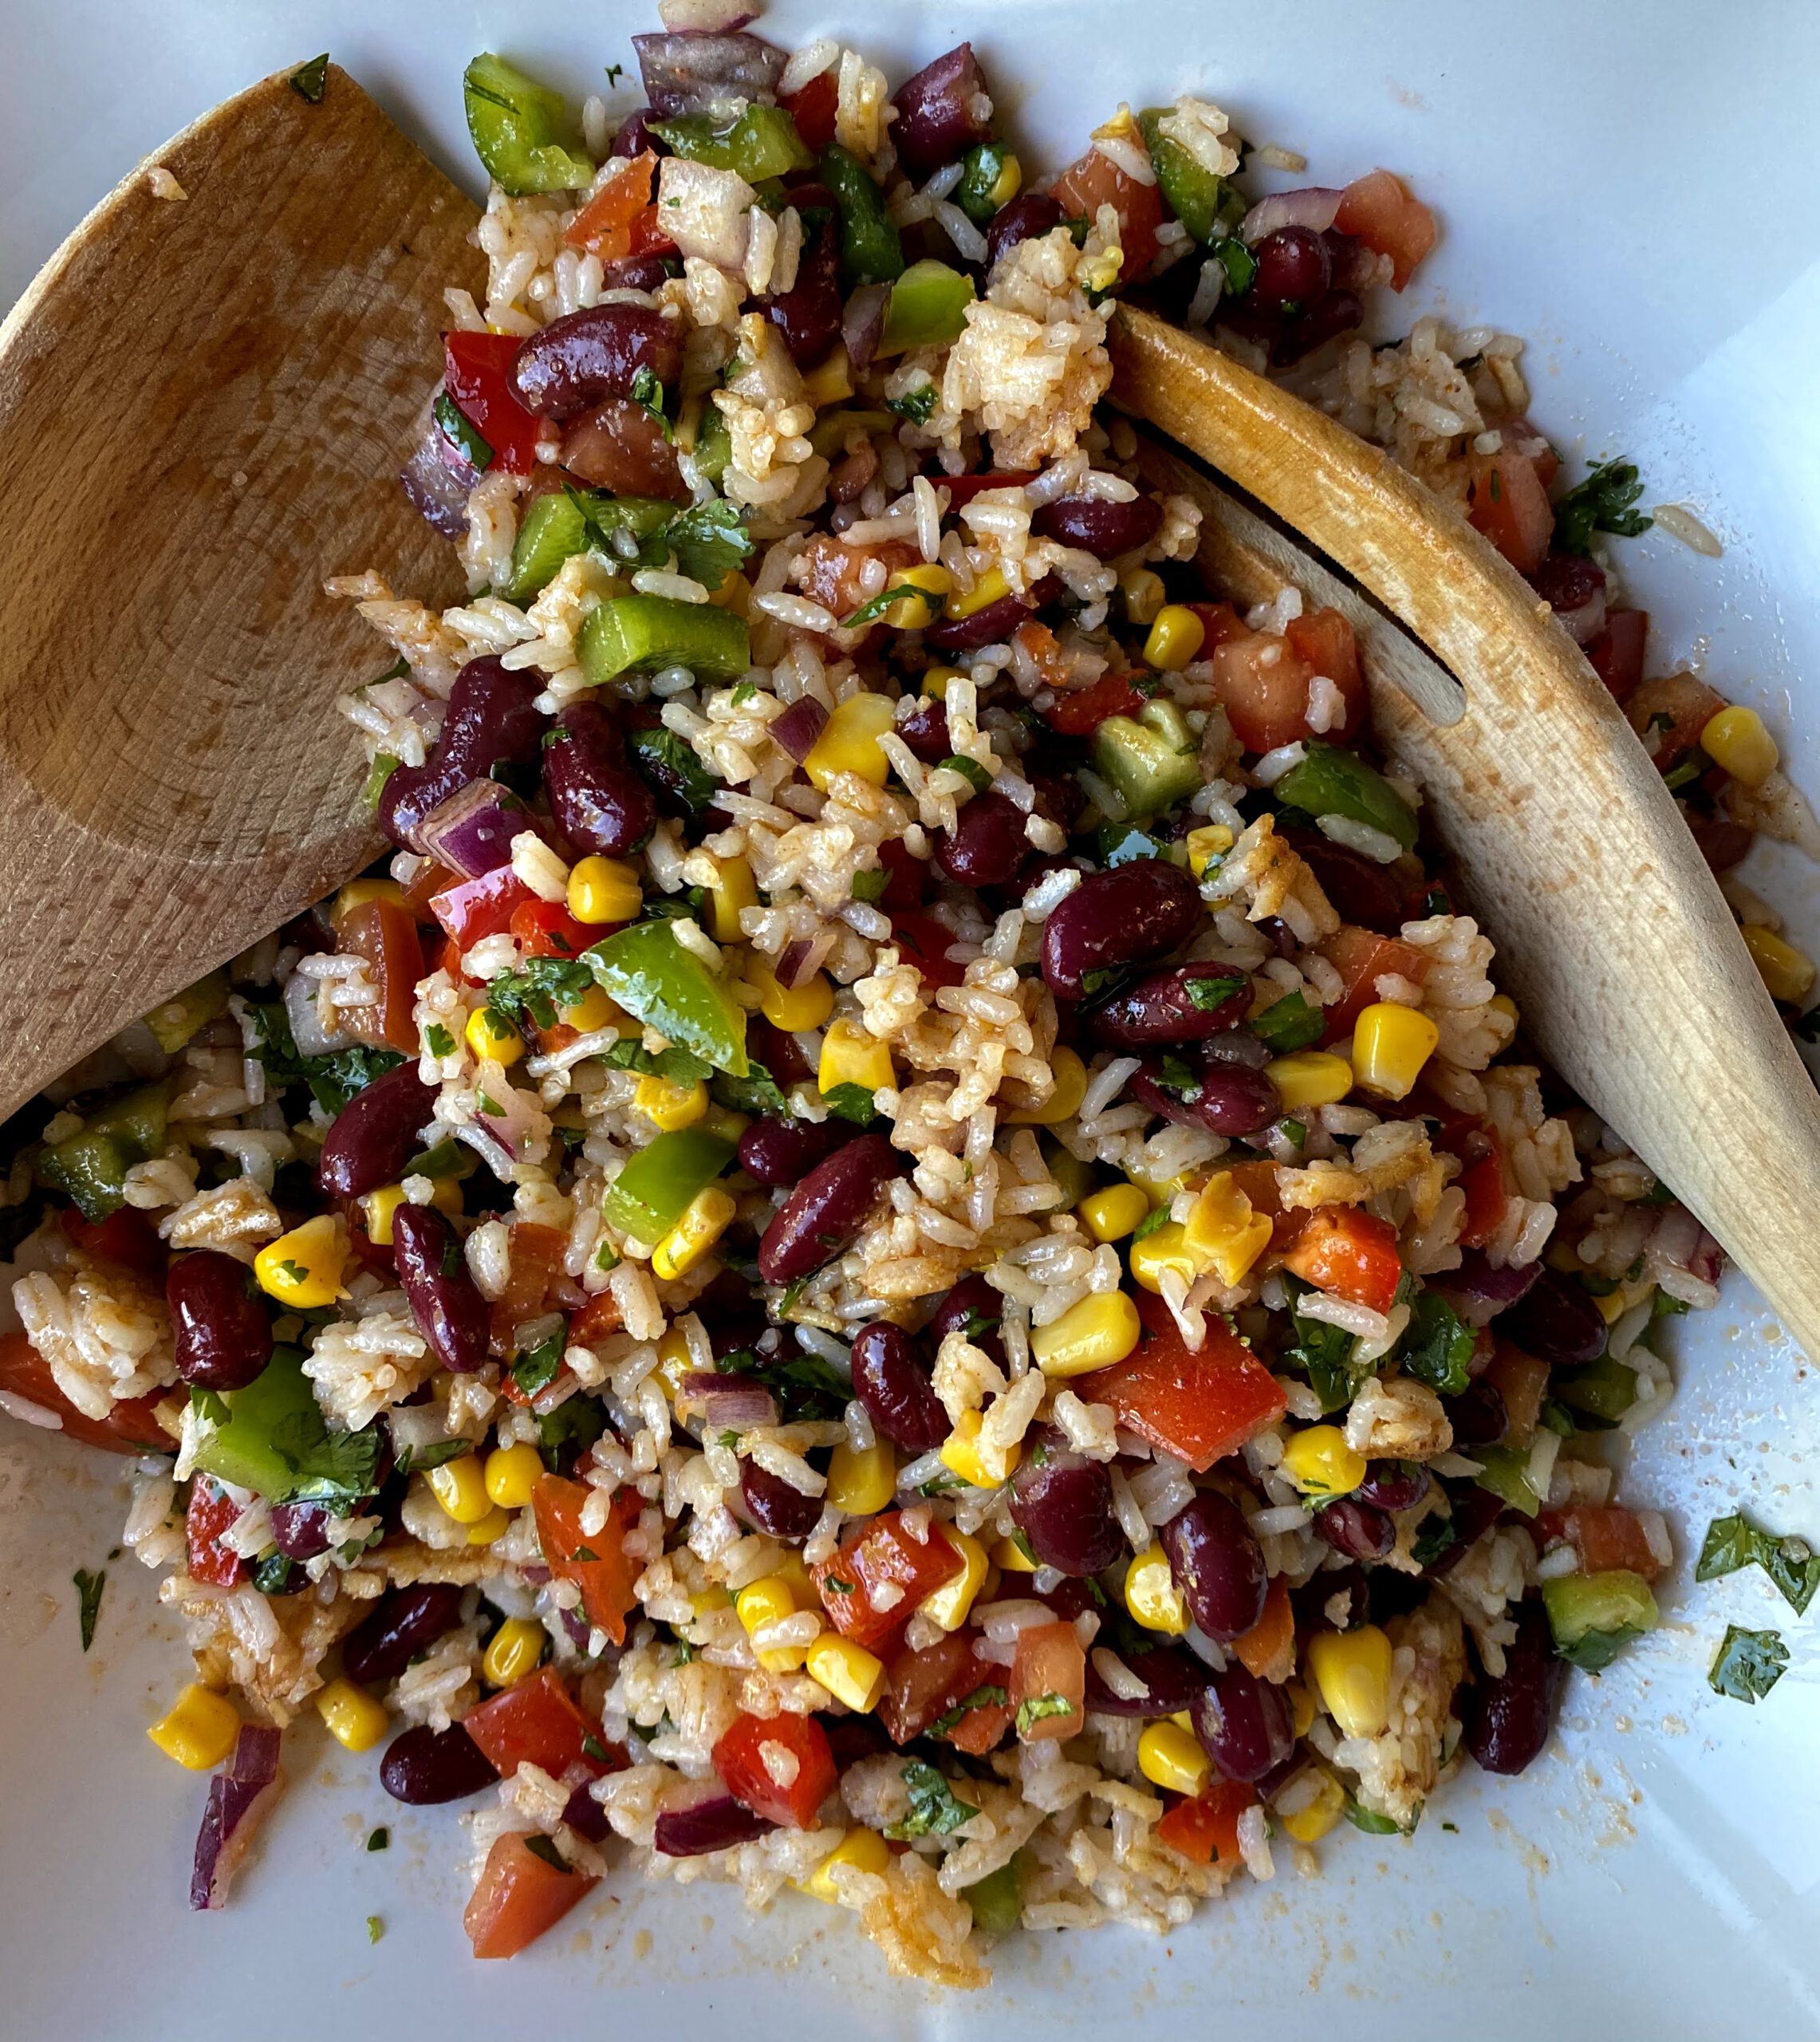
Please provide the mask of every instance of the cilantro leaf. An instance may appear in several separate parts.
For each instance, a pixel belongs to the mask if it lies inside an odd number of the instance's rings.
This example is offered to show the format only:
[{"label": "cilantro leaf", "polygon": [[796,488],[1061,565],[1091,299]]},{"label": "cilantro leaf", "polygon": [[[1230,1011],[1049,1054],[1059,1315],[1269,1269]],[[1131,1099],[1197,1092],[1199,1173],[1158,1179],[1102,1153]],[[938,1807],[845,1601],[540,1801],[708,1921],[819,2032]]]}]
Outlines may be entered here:
[{"label": "cilantro leaf", "polygon": [[1806,1539],[1794,1535],[1778,1536],[1753,1524],[1739,1512],[1710,1524],[1696,1568],[1696,1580],[1704,1582],[1721,1578],[1753,1564],[1761,1567],[1796,1614],[1804,1614],[1820,1584],[1820,1556]]},{"label": "cilantro leaf", "polygon": [[784,1422],[825,1421],[841,1418],[853,1394],[851,1382],[828,1363],[801,1351],[769,1362],[750,1350],[740,1350],[716,1358],[717,1371],[752,1377],[768,1389],[777,1400]]},{"label": "cilantro leaf", "polygon": [[551,1838],[541,1834],[526,1836],[526,1847],[529,1851],[553,1869],[567,1875],[572,1869]]},{"label": "cilantro leaf", "polygon": [[1644,491],[1639,471],[1634,463],[1616,459],[1594,466],[1586,478],[1556,503],[1553,545],[1557,550],[1583,555],[1590,552],[1592,534],[1597,530],[1626,537],[1637,536],[1650,528],[1653,520],[1633,507]]},{"label": "cilantro leaf", "polygon": [[329,53],[325,52],[298,68],[287,80],[290,87],[310,104],[320,104],[325,95],[329,60]]},{"label": "cilantro leaf", "polygon": [[563,1473],[605,1433],[608,1415],[598,1398],[579,1394],[568,1397],[553,1411],[537,1416],[539,1442],[546,1464],[553,1472]]},{"label": "cilantro leaf", "polygon": [[425,1042],[431,1054],[439,1058],[445,1058],[452,1055],[455,1050],[455,1039],[451,1032],[439,1023],[431,1023],[425,1031]]},{"label": "cilantro leaf", "polygon": [[1306,1047],[1318,1040],[1325,1025],[1322,1010],[1310,1007],[1303,995],[1298,991],[1274,1003],[1250,1023],[1252,1032],[1278,1056]]},{"label": "cilantro leaf", "polygon": [[843,629],[852,629],[869,625],[879,621],[888,609],[906,593],[904,589],[888,587],[839,621]]},{"label": "cilantro leaf", "polygon": [[1458,1395],[1465,1390],[1470,1381],[1469,1368],[1477,1343],[1475,1330],[1465,1326],[1438,1291],[1424,1288],[1411,1304],[1409,1323],[1398,1353],[1402,1371],[1444,1395]]},{"label": "cilantro leaf", "polygon": [[636,1041],[624,1037],[609,1047],[601,1059],[610,1067],[632,1070],[642,1075],[656,1075],[683,1090],[711,1076],[714,1066],[693,1052],[679,1046],[671,1046],[656,1055],[647,1051]]},{"label": "cilantro leaf", "polygon": [[711,1082],[711,1094],[717,1103],[730,1110],[755,1118],[770,1115],[790,1115],[789,1102],[765,1064],[749,1056],[747,1076],[739,1080],[716,1072]]},{"label": "cilantro leaf", "polygon": [[892,874],[888,868],[881,865],[871,870],[855,873],[851,884],[851,893],[853,899],[869,904],[876,904],[886,891],[891,882]]},{"label": "cilantro leaf", "polygon": [[873,1090],[851,1082],[837,1086],[821,1096],[829,1114],[861,1125],[867,1125],[877,1116]]},{"label": "cilantro leaf", "polygon": [[1073,1704],[1059,1693],[1050,1693],[1029,1697],[1019,1705],[1016,1713],[1016,1726],[1020,1736],[1025,1735],[1035,1722],[1053,1717],[1068,1716],[1077,1713]]},{"label": "cilantro leaf", "polygon": [[1199,1011],[1209,1011],[1218,1010],[1248,987],[1249,980],[1242,975],[1189,978],[1183,981],[1192,1005]]},{"label": "cilantro leaf", "polygon": [[648,365],[639,368],[632,379],[629,392],[631,400],[643,408],[658,426],[666,443],[673,441],[673,427],[665,408],[665,393],[664,385]]},{"label": "cilantro leaf", "polygon": [[720,783],[706,768],[692,747],[677,733],[664,727],[627,731],[625,739],[627,754],[634,769],[660,792],[671,795],[695,816],[705,812],[719,792]]},{"label": "cilantro leaf", "polygon": [[365,1849],[368,1854],[386,1851],[389,1847],[389,1828],[384,1825],[375,1827],[369,1834],[366,1842]]},{"label": "cilantro leaf", "polygon": [[498,976],[487,984],[487,1011],[497,1019],[522,1029],[526,1017],[539,1029],[555,1027],[559,1010],[576,1006],[597,984],[592,966],[585,956],[580,958],[537,956]]},{"label": "cilantro leaf", "polygon": [[1170,1223],[1170,1207],[1165,1203],[1153,1208],[1138,1225],[1130,1237],[1131,1245],[1143,1240]]},{"label": "cilantro leaf", "polygon": [[72,1578],[79,1594],[79,1618],[82,1650],[85,1654],[93,1646],[106,1576],[104,1568],[91,1571],[78,1569]]},{"label": "cilantro leaf", "polygon": [[935,408],[938,396],[937,386],[929,380],[896,397],[884,399],[885,409],[919,427],[926,425]]},{"label": "cilantro leaf", "polygon": [[456,449],[475,470],[483,473],[490,467],[494,457],[492,447],[445,388],[438,395],[432,407],[433,417],[443,437]]},{"label": "cilantro leaf", "polygon": [[1006,1688],[996,1684],[985,1684],[974,1689],[930,1725],[929,1735],[946,1738],[967,1713],[980,1708],[1005,1705],[1008,1698]]},{"label": "cilantro leaf", "polygon": [[1350,1401],[1361,1379],[1350,1364],[1355,1336],[1342,1327],[1296,1312],[1293,1299],[1290,1309],[1297,1343],[1280,1357],[1282,1367],[1304,1374],[1321,1401],[1323,1414],[1341,1409]]},{"label": "cilantro leaf", "polygon": [[251,1005],[257,1039],[253,1051],[274,1089],[300,1082],[305,1084],[323,1110],[332,1117],[339,1114],[357,1092],[405,1060],[398,1051],[357,1044],[341,1051],[306,1056],[297,1049],[288,1015],[281,1002]]},{"label": "cilantro leaf", "polygon": [[1779,1633],[1772,1630],[1753,1630],[1729,1625],[1708,1674],[1709,1685],[1719,1694],[1752,1705],[1767,1695],[1787,1669],[1789,1660],[1788,1650]]},{"label": "cilantro leaf", "polygon": [[472,1451],[475,1442],[467,1438],[454,1437],[404,1448],[396,1456],[396,1472],[401,1475],[427,1471]]},{"label": "cilantro leaf", "polygon": [[911,1812],[904,1820],[888,1826],[883,1832],[888,1839],[898,1840],[953,1832],[979,1813],[978,1806],[960,1800],[947,1778],[927,1761],[912,1760],[904,1765],[902,1777],[910,1800]]},{"label": "cilantro leaf", "polygon": [[986,768],[975,759],[958,754],[947,756],[942,759],[937,770],[946,770],[957,773],[970,782],[976,792],[983,793],[990,791],[992,783],[991,776]]},{"label": "cilantro leaf", "polygon": [[566,1326],[563,1326],[537,1347],[519,1355],[512,1363],[510,1373],[517,1386],[529,1400],[535,1397],[554,1382],[561,1370],[566,1340]]},{"label": "cilantro leaf", "polygon": [[711,591],[716,590],[754,550],[739,507],[723,498],[716,497],[679,513],[654,536],[676,554],[679,570]]},{"label": "cilantro leaf", "polygon": [[373,1492],[381,1444],[377,1430],[371,1427],[359,1432],[330,1433],[320,1413],[313,1406],[287,1413],[274,1427],[270,1443],[294,1478],[282,1496],[270,1498],[270,1502],[310,1500],[348,1507]]}]

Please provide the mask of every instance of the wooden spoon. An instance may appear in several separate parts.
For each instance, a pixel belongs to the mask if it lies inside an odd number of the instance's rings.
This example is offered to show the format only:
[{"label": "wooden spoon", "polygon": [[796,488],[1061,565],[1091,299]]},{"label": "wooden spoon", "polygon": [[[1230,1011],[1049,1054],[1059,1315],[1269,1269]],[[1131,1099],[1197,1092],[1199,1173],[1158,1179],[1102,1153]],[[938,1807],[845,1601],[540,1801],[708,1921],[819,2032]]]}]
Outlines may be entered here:
[{"label": "wooden spoon", "polygon": [[186,196],[157,196],[148,164],[119,186],[59,250],[0,328],[0,843],[10,924],[10,968],[0,974],[1,1116],[116,1031],[354,873],[382,847],[358,801],[361,751],[334,698],[377,675],[388,661],[349,605],[323,595],[325,574],[374,566],[402,590],[455,601],[460,583],[451,550],[412,510],[398,485],[438,363],[444,285],[479,282],[474,207],[341,69],[330,66],[317,103],[278,75],[253,87],[182,133],[154,159]]},{"label": "wooden spoon", "polygon": [[1120,306],[1110,333],[1117,400],[1203,458],[1317,546],[1403,621],[1465,685],[1458,721],[1433,720],[1414,704],[1427,696],[1446,713],[1448,685],[1358,593],[1181,462],[1152,447],[1145,459],[1208,509],[1202,562],[1246,601],[1267,597],[1286,579],[1346,612],[1361,635],[1376,723],[1389,751],[1411,770],[1499,948],[1500,972],[1520,1003],[1525,1029],[1558,1070],[1721,1241],[1810,1355],[1820,1356],[1820,1257],[1812,1244],[1810,1209],[1820,1182],[1820,1098],[1769,998],[1717,886],[1642,745],[1565,630],[1507,561],[1381,451],[1206,344],[1138,309]]}]

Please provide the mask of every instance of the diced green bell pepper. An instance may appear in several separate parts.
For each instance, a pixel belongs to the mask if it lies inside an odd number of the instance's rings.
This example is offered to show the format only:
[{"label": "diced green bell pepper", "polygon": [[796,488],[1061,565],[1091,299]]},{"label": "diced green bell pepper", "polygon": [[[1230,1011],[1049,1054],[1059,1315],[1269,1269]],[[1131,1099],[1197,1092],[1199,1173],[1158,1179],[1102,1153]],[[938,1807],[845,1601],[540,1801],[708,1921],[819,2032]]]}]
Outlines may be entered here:
[{"label": "diced green bell pepper", "polygon": [[1091,745],[1095,768],[1112,783],[1125,798],[1130,814],[1151,816],[1191,796],[1203,783],[1198,743],[1175,704],[1160,698],[1145,703],[1135,718],[1117,715],[1104,719],[1097,727]]},{"label": "diced green bell pepper", "polygon": [[745,673],[750,664],[748,629],[745,619],[711,605],[650,595],[631,595],[602,601],[584,625],[577,645],[580,662],[591,684],[599,686],[624,673],[650,672],[673,665],[687,668],[702,681],[733,681]]},{"label": "diced green bell pepper", "polygon": [[1158,185],[1172,212],[1196,241],[1204,246],[1234,233],[1246,210],[1244,202],[1224,178],[1207,169],[1176,142],[1160,132],[1160,123],[1172,109],[1156,107],[1139,115],[1139,125],[1156,171]]},{"label": "diced green bell pepper", "polygon": [[1471,1457],[1483,1464],[1476,1480],[1477,1486],[1491,1492],[1525,1517],[1534,1518],[1543,1500],[1527,1480],[1528,1452],[1507,1446],[1495,1445],[1473,1449]]},{"label": "diced green bell pepper", "polygon": [[1277,782],[1274,791],[1280,802],[1314,818],[1334,814],[1365,825],[1393,839],[1404,852],[1412,849],[1419,830],[1416,814],[1380,774],[1352,752],[1311,739],[1305,741],[1306,758]]},{"label": "diced green bell pepper", "polygon": [[972,1913],[975,1926],[987,1933],[1003,1936],[1018,1929],[1021,1920],[1021,1898],[1023,1852],[1020,1851],[996,1871],[960,1891]]},{"label": "diced green bell pepper", "polygon": [[849,408],[826,412],[817,418],[808,436],[813,451],[831,460],[840,457],[849,434],[857,431],[869,434],[895,430],[898,420],[886,411]]},{"label": "diced green bell pepper", "polygon": [[134,1088],[85,1116],[87,1130],[114,1135],[136,1152],[135,1160],[143,1160],[161,1150],[166,1137],[171,1087],[168,1080],[160,1080]]},{"label": "diced green bell pepper", "polygon": [[1559,1577],[1543,1583],[1542,1593],[1558,1654],[1582,1669],[1596,1672],[1609,1665],[1625,1644],[1657,1627],[1660,1611],[1649,1586],[1641,1575],[1629,1569]]},{"label": "diced green bell pepper", "polygon": [[225,968],[212,972],[145,1015],[146,1023],[160,1048],[169,1055],[181,1050],[203,1027],[226,1012],[230,989]]},{"label": "diced green bell pepper", "polygon": [[91,1224],[104,1220],[123,1204],[124,1177],[130,1168],[161,1150],[165,1139],[170,1086],[161,1081],[132,1090],[88,1115],[81,1132],[39,1152],[33,1170],[39,1183],[69,1197]]},{"label": "diced green bell pepper", "polygon": [[731,436],[726,416],[709,398],[703,408],[691,452],[695,471],[707,480],[719,484],[731,457]]},{"label": "diced green bell pepper", "polygon": [[621,1234],[654,1245],[674,1227],[693,1199],[725,1170],[735,1155],[735,1144],[697,1125],[663,1133],[631,1158],[606,1190],[602,1208],[605,1220]]},{"label": "diced green bell pepper", "polygon": [[1636,1401],[1637,1372],[1608,1354],[1584,1366],[1557,1371],[1550,1380],[1550,1394],[1570,1409],[1613,1425],[1621,1419]]},{"label": "diced green bell pepper", "polygon": [[592,181],[595,167],[587,157],[567,148],[557,138],[570,126],[565,101],[495,54],[483,53],[471,61],[463,77],[463,97],[469,133],[488,175],[510,195],[526,195],[582,187]]},{"label": "diced green bell pepper", "polygon": [[661,530],[677,515],[678,506],[667,500],[640,496],[565,491],[538,497],[526,512],[514,542],[507,584],[499,593],[520,605],[534,599],[553,578],[566,559],[591,547],[600,549],[610,534],[622,528],[641,541]]},{"label": "diced green bell pepper", "polygon": [[653,131],[676,155],[736,173],[752,186],[812,167],[815,158],[802,141],[787,108],[750,104],[731,123],[707,114],[685,114],[652,124]]},{"label": "diced green bell pepper", "polygon": [[642,922],[619,932],[590,949],[597,976],[610,995],[632,1016],[733,1078],[744,1078],[750,1070],[745,1046],[747,1023],[746,1012],[701,960],[677,941],[669,920]]},{"label": "diced green bell pepper", "polygon": [[276,1346],[265,1370],[246,1387],[220,1394],[228,1414],[196,1453],[196,1465],[219,1479],[254,1491],[270,1501],[282,1500],[297,1483],[292,1461],[280,1449],[279,1441],[322,1426],[311,1382],[302,1373],[303,1353],[293,1346]]},{"label": "diced green bell pepper", "polygon": [[910,265],[892,284],[876,356],[884,357],[920,348],[946,345],[956,338],[964,329],[966,308],[974,302],[975,294],[971,278],[939,261],[924,259]]},{"label": "diced green bell pepper", "polygon": [[1016,194],[1021,179],[1012,152],[1006,144],[995,139],[974,144],[963,160],[963,175],[951,193],[952,200],[975,225],[984,227],[1003,204]]},{"label": "diced green bell pepper", "polygon": [[859,159],[837,144],[825,151],[821,164],[822,179],[835,200],[838,216],[840,261],[846,285],[893,282],[904,271],[904,263],[900,232],[889,215],[883,191]]}]

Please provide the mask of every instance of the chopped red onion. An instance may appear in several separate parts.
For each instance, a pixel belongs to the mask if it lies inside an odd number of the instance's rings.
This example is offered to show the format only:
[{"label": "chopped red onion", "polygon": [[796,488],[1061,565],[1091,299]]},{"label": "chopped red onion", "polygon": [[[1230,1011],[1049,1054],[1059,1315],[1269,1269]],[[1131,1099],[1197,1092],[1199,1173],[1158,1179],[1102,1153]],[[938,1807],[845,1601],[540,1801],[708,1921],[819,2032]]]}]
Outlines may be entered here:
[{"label": "chopped red onion", "polygon": [[438,533],[452,539],[459,539],[467,530],[467,498],[481,475],[431,419],[420,443],[399,476],[407,498]]},{"label": "chopped red onion", "polygon": [[800,991],[814,975],[817,967],[812,958],[812,945],[807,939],[795,939],[787,944],[779,957],[774,975],[780,986],[789,991]]},{"label": "chopped red onion", "polygon": [[1427,1279],[1430,1287],[1444,1295],[1463,1321],[1475,1327],[1486,1325],[1501,1311],[1523,1299],[1537,1280],[1543,1265],[1538,1261],[1519,1267],[1493,1268],[1480,1250],[1464,1250],[1458,1269],[1436,1272]]},{"label": "chopped red onion", "polygon": [[1248,246],[1254,246],[1269,235],[1286,227],[1301,227],[1321,235],[1332,227],[1343,194],[1338,187],[1307,187],[1265,198],[1251,209],[1240,224],[1239,238]]},{"label": "chopped red onion", "polygon": [[504,1088],[507,1096],[500,1112],[493,1114],[483,1111],[477,1114],[477,1124],[504,1153],[509,1165],[525,1161],[530,1145],[535,1108],[529,1098],[509,1086]]},{"label": "chopped red onion", "polygon": [[829,711],[816,698],[806,695],[786,708],[770,725],[770,735],[799,765],[807,758],[829,720]]},{"label": "chopped red onion", "polygon": [[880,284],[862,286],[854,290],[847,301],[842,322],[842,337],[853,367],[861,369],[869,365],[880,340],[890,286]]},{"label": "chopped red onion", "polygon": [[512,839],[532,826],[522,801],[508,789],[487,777],[470,782],[433,809],[411,834],[412,848],[433,857],[466,879],[479,878],[510,862]]},{"label": "chopped red onion", "polygon": [[730,1794],[714,1794],[686,1808],[662,1811],[656,1816],[653,1842],[656,1854],[675,1858],[701,1855],[722,1851],[764,1835],[777,1825],[736,1802]]},{"label": "chopped red onion", "polygon": [[213,1778],[196,1843],[191,1891],[191,1906],[199,1910],[219,1909],[226,1904],[231,1882],[284,1783],[279,1768],[280,1732],[269,1725],[244,1724],[227,1771]]},{"label": "chopped red onion", "polygon": [[786,53],[774,44],[744,33],[699,33],[681,32],[639,34],[632,38],[638,58],[648,101],[659,118],[719,110],[738,101],[772,102],[786,60]]},{"label": "chopped red onion", "polygon": [[684,1376],[678,1402],[679,1409],[689,1414],[699,1412],[707,1431],[715,1433],[727,1429],[742,1431],[777,1424],[778,1408],[772,1394],[754,1379],[741,1374],[691,1371]]},{"label": "chopped red onion", "polygon": [[565,1807],[561,1819],[570,1828],[594,1843],[604,1843],[609,1831],[605,1811],[582,1784],[575,1788]]}]

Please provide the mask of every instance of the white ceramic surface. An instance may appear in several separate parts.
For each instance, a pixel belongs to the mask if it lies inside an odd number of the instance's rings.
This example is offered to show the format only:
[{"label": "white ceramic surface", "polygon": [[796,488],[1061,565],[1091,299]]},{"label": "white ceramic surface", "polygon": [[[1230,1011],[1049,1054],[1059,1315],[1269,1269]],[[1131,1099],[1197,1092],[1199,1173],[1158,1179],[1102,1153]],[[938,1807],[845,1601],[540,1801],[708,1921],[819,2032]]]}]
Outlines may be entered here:
[{"label": "white ceramic surface", "polygon": [[[178,1680],[181,1655],[139,1569],[113,1564],[93,1653],[79,1654],[72,1569],[101,1562],[117,1534],[120,1493],[108,1464],[0,1421],[0,2033],[23,2042],[389,2033],[447,2041],[656,2028],[691,2037],[733,2025],[750,2037],[1085,2035],[1126,2021],[1151,2034],[1444,2038],[1790,2036],[1820,2032],[1820,1608],[1796,1621],[1755,1575],[1696,1590],[1685,1557],[1664,1593],[1664,1628],[1598,1685],[1574,1677],[1558,1746],[1517,1783],[1463,1776],[1408,1843],[1340,1832],[1323,1850],[1321,1879],[1248,1886],[1164,1943],[1119,1933],[1014,1941],[987,1993],[945,2001],[899,1981],[825,1910],[794,1896],[759,1919],[711,1886],[644,1893],[624,1874],[512,1966],[472,1965],[459,1925],[467,1871],[455,1816],[388,1804],[370,1760],[350,1760],[305,1724],[286,1743],[296,1784],[227,1913],[192,1917],[184,1899],[203,1784],[157,1757],[142,1736]],[[1655,534],[1624,549],[1625,567],[1671,648],[1770,715],[1802,782],[1820,792],[1820,417],[1810,377],[1820,348],[1819,13],[1802,0],[1750,0],[1716,11],[1691,0],[1535,0],[1493,10],[1430,0],[1310,0],[1262,10],[1174,0],[1103,10],[1051,0],[874,4],[857,11],[782,6],[766,24],[783,41],[859,19],[896,75],[971,33],[1034,161],[1061,162],[1111,104],[1203,89],[1253,137],[1304,148],[1324,183],[1383,162],[1408,174],[1445,223],[1443,246],[1411,300],[1530,334],[1536,417],[1567,449],[1638,458],[1655,500],[1693,503],[1727,542],[1715,564]],[[0,136],[0,303],[118,175],[216,99],[325,46],[469,183],[458,79],[475,49],[498,47],[578,93],[628,51],[644,12],[481,0],[0,0],[6,58]],[[1713,1515],[1745,1499],[1777,1528],[1820,1532],[1810,1449],[1820,1437],[1820,1386],[1735,1280],[1716,1313],[1676,1327],[1680,1397],[1636,1451],[1629,1492],[1668,1508],[1684,1555]],[[1727,1621],[1782,1629],[1794,1664],[1755,1711],[1711,1695],[1704,1670]],[[1751,876],[1810,942],[1820,936],[1820,888],[1798,860],[1763,854]],[[10,902],[2,956],[22,940],[22,904]],[[377,1822],[392,1827],[388,1854],[361,1847]]]}]

